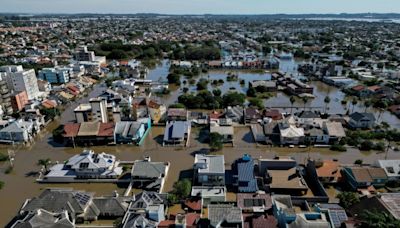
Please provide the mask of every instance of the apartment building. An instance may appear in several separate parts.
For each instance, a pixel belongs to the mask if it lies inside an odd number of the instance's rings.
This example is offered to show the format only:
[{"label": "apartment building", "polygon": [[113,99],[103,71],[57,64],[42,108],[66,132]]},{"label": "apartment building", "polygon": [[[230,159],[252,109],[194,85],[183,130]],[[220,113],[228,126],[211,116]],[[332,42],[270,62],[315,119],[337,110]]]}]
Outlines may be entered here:
[{"label": "apartment building", "polygon": [[2,78],[7,81],[8,87],[9,88],[16,92],[19,92],[26,91],[29,100],[36,99],[39,95],[39,91],[38,84],[35,72],[33,69],[28,70],[24,70],[22,66],[20,65],[16,65],[18,66],[4,66],[0,67],[0,72],[2,72]]},{"label": "apartment building", "polygon": [[43,68],[43,69],[39,71],[38,76],[39,79],[47,81],[50,83],[55,84],[59,84],[68,83],[73,75],[73,68],[65,67],[56,67],[52,68]]}]

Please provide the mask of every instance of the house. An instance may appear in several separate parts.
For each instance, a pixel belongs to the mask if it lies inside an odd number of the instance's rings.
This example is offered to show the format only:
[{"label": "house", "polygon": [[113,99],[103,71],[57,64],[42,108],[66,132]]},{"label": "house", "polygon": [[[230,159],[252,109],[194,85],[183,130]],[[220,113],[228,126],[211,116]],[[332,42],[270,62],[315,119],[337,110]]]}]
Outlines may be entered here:
[{"label": "house", "polygon": [[319,123],[321,119],[319,115],[317,113],[310,111],[302,111],[302,112],[298,114],[297,118],[297,122],[300,124],[305,125],[315,126]]},{"label": "house", "polygon": [[354,113],[353,113],[349,116],[350,118],[348,123],[351,128],[356,129],[368,129],[373,128],[376,124],[376,119],[373,113],[362,113],[356,112]]},{"label": "house", "polygon": [[389,180],[396,180],[400,179],[400,160],[378,160],[375,165],[380,168],[384,169],[385,172]]},{"label": "house", "polygon": [[32,228],[51,227],[75,228],[75,224],[71,221],[67,210],[57,213],[50,212],[46,210],[42,209],[37,209],[28,213],[22,218],[14,222],[13,223],[10,227],[11,228],[17,228],[30,227]]},{"label": "house", "polygon": [[210,133],[217,133],[223,137],[223,142],[226,143],[233,143],[234,134],[234,130],[233,126],[221,126],[213,124],[214,125],[210,125]]},{"label": "house", "polygon": [[263,118],[260,112],[255,108],[249,107],[251,108],[246,108],[244,111],[244,115],[245,123],[256,123]]},{"label": "house", "polygon": [[306,200],[292,201],[292,200],[290,195],[273,195],[272,198],[274,215],[278,222],[278,227],[297,228],[307,227],[312,228],[312,227],[319,228],[330,228],[331,226],[325,214],[320,212],[309,206]]},{"label": "house", "polygon": [[338,205],[339,204],[327,203],[319,203],[315,205],[314,204],[315,209],[320,212],[325,213],[327,217],[328,218],[332,228],[339,228],[343,227],[343,223],[347,221],[348,219],[345,209]]},{"label": "house", "polygon": [[322,127],[326,135],[328,135],[328,141],[331,145],[332,144],[339,141],[343,138],[346,137],[346,134],[344,130],[343,126],[340,122],[326,121],[324,122],[323,123],[323,127]]},{"label": "house", "polygon": [[361,85],[358,85],[350,88],[351,93],[358,97],[364,98],[369,96],[370,95],[370,91],[365,86]]},{"label": "house", "polygon": [[241,209],[232,205],[228,204],[209,204],[208,207],[208,218],[210,222],[210,227],[215,228],[232,227],[241,228],[245,225],[243,225],[243,220],[242,213]]},{"label": "house", "polygon": [[[77,127],[78,125],[71,125],[71,130],[75,130],[78,129],[76,136],[74,131],[70,131],[71,135],[65,134],[63,135],[69,137],[65,139],[71,138],[76,144],[88,145],[97,144],[103,145],[114,142],[114,123],[87,122],[83,122],[79,124],[79,128]],[[65,131],[65,126],[68,126],[69,124],[64,125],[64,133]]]},{"label": "house", "polygon": [[342,170],[342,174],[345,179],[347,183],[353,190],[364,189],[365,189],[371,186],[378,187],[383,187],[387,181],[388,179],[384,169],[383,168],[365,167],[344,167]]},{"label": "house", "polygon": [[174,121],[187,121],[188,119],[188,111],[186,109],[180,108],[169,108],[167,112],[167,122]]},{"label": "house", "polygon": [[260,80],[256,80],[252,82],[250,82],[253,88],[254,88],[258,91],[263,92],[275,92],[277,89],[277,85],[275,81]]},{"label": "house", "polygon": [[233,122],[233,120],[227,116],[227,113],[221,113],[214,111],[209,115],[209,123],[210,125],[225,126],[232,126]]},{"label": "house", "polygon": [[360,215],[367,208],[372,208],[377,210],[378,211],[386,213],[388,215],[390,215],[397,220],[399,220],[400,218],[400,213],[399,209],[400,205],[400,193],[379,193],[381,194],[369,197],[364,197],[360,198],[360,202],[356,203],[349,208],[348,210],[350,214],[350,215],[355,216]]},{"label": "house", "polygon": [[290,158],[276,158],[272,159],[259,159],[259,172],[264,178],[265,189],[269,192],[272,192],[276,194],[284,194],[297,195],[301,196],[306,194],[308,191],[308,187],[306,182],[302,174],[297,167],[297,163],[294,159]]},{"label": "house", "polygon": [[309,142],[313,144],[328,144],[329,142],[329,136],[319,127],[309,127],[304,130],[305,138],[304,138],[306,142]]},{"label": "house", "polygon": [[201,204],[205,206],[211,203],[225,202],[226,198],[227,190],[225,186],[193,186],[191,192],[191,196],[197,198],[201,198]]},{"label": "house", "polygon": [[257,194],[249,193],[238,193],[236,199],[237,197],[237,206],[242,209],[243,214],[244,213],[262,213],[267,212],[272,210],[272,202],[271,197],[269,194],[261,193],[255,193]]},{"label": "house", "polygon": [[164,183],[169,170],[170,164],[169,162],[152,162],[150,157],[148,157],[143,160],[138,160],[134,162],[131,172],[131,180],[134,187],[150,191],[155,191],[159,192],[163,191]]},{"label": "house", "polygon": [[338,161],[332,160],[325,160],[321,161],[318,161],[314,162],[314,164],[317,176],[318,176],[318,180],[323,184],[337,184],[341,178],[342,177],[340,164]]},{"label": "house", "polygon": [[11,143],[26,143],[32,140],[33,136],[35,130],[33,122],[29,121],[18,120],[13,122],[12,122],[5,127],[0,130],[0,142]]},{"label": "house", "polygon": [[254,162],[251,156],[247,154],[245,154],[242,158],[238,159],[232,164],[233,180],[233,185],[238,188],[238,192],[245,193],[250,193],[257,192],[258,188],[257,181],[254,174]]},{"label": "house", "polygon": [[73,224],[77,223],[81,223],[85,221],[93,221],[97,220],[100,213],[99,209],[96,206],[93,202],[94,193],[90,193],[82,191],[75,191],[71,189],[46,189],[37,197],[30,199],[26,200],[19,212],[21,216],[37,211],[38,209],[42,209],[54,213],[62,213],[66,210],[70,219]]},{"label": "house", "polygon": [[154,123],[156,123],[160,122],[161,119],[165,118],[166,110],[166,109],[165,105],[160,104],[153,100],[150,100],[147,105],[148,107],[149,114]]},{"label": "house", "polygon": [[167,194],[161,194],[156,192],[146,191],[141,192],[141,193],[134,195],[132,201],[129,205],[127,212],[124,216],[122,220],[122,227],[125,228],[137,227],[148,228],[156,228],[159,223],[165,220],[165,212],[167,208]]},{"label": "house", "polygon": [[283,118],[283,116],[281,112],[277,109],[268,109],[263,111],[263,116],[267,118],[269,118],[276,121],[277,120],[282,120]]},{"label": "house", "polygon": [[147,131],[151,126],[151,120],[150,118],[146,118],[138,121],[132,122],[134,121],[125,121],[117,122],[115,126],[114,135],[114,140],[116,144],[122,144],[126,143],[128,144],[133,143],[139,145],[142,141]]},{"label": "house", "polygon": [[163,142],[163,146],[168,145],[178,145],[187,146],[189,145],[191,129],[191,123],[188,121],[172,121],[167,123],[164,133]]},{"label": "house", "polygon": [[95,153],[91,150],[84,150],[82,153],[74,156],[69,159],[63,164],[57,164],[50,168],[50,172],[45,175],[43,179],[47,182],[73,182],[77,179],[114,179],[119,177],[123,172],[122,167],[119,166],[119,162],[114,155],[104,153],[98,154]]},{"label": "house", "polygon": [[194,164],[195,177],[196,181],[199,185],[206,186],[225,186],[225,163],[223,155],[208,155],[196,154]]},{"label": "house", "polygon": [[280,136],[280,144],[283,145],[292,145],[292,144],[296,145],[302,143],[304,139],[305,135],[304,133],[304,129],[296,126],[293,122],[290,122],[290,119],[286,120],[286,121],[278,123],[278,125]]},{"label": "house", "polygon": [[240,106],[228,106],[225,110],[225,114],[227,118],[231,119],[233,122],[238,123],[242,123],[244,120],[244,109]]}]

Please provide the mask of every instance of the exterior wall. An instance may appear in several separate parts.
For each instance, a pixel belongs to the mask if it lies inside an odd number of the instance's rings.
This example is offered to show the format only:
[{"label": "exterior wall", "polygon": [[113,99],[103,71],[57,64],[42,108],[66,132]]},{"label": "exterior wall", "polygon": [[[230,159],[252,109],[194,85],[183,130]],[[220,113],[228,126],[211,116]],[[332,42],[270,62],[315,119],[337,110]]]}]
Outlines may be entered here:
[{"label": "exterior wall", "polygon": [[29,139],[27,131],[23,131],[25,132],[0,132],[0,140],[10,141],[17,142],[28,142]]},{"label": "exterior wall", "polygon": [[107,102],[104,98],[104,100],[100,100],[90,101],[91,106],[92,110],[92,117],[93,121],[98,121],[103,123],[107,123],[108,122],[107,109]]},{"label": "exterior wall", "polygon": [[24,108],[27,103],[28,105],[28,96],[26,92],[27,91],[22,91],[24,92],[21,92],[12,97],[11,100],[12,107],[14,111],[20,111]]},{"label": "exterior wall", "polygon": [[38,76],[40,79],[45,80],[51,83],[55,83],[60,84],[69,82],[70,78],[70,77],[72,74],[73,69],[71,68],[46,68],[40,71],[39,70]]},{"label": "exterior wall", "polygon": [[[28,70],[24,70],[16,72],[10,72],[6,73],[7,80],[9,87],[14,89],[14,91],[19,92],[26,91],[27,95],[28,95],[28,99],[34,99],[38,97],[39,93],[38,85],[37,80],[35,73],[36,72],[32,69]],[[17,69],[20,70],[22,69]]]},{"label": "exterior wall", "polygon": [[224,186],[225,184],[225,174],[215,174],[210,173],[206,174],[198,174],[198,179],[197,177],[198,182],[204,186]]}]

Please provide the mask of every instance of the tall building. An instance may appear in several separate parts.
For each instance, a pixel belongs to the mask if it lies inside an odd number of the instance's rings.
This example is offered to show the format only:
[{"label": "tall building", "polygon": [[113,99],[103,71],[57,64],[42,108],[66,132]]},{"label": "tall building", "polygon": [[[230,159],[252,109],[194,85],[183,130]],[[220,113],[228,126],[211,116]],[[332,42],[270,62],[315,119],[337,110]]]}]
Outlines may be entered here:
[{"label": "tall building", "polygon": [[77,61],[95,61],[95,55],[94,51],[88,51],[87,46],[82,46],[77,49],[77,50],[74,54],[74,59]]},{"label": "tall building", "polygon": [[107,123],[109,118],[108,119],[107,102],[106,98],[94,98],[90,99],[89,104],[80,104],[74,111],[77,123],[88,122],[98,122]]},{"label": "tall building", "polygon": [[28,97],[26,91],[21,91],[23,92],[18,92],[14,93],[11,97],[11,103],[12,107],[15,112],[21,111],[28,103]]},{"label": "tall building", "polygon": [[[11,102],[11,94],[9,88],[5,79],[1,78],[0,81],[0,102],[1,108],[0,113],[8,115],[11,115],[13,112],[13,110]],[[2,76],[6,73],[0,73],[0,76]]]},{"label": "tall building", "polygon": [[18,65],[19,66],[4,66],[0,67],[0,72],[3,72],[2,77],[6,80],[9,87],[11,89],[15,92],[21,92],[26,91],[29,100],[36,99],[39,95],[39,90],[37,80],[34,69],[26,70],[24,70],[22,66]]},{"label": "tall building", "polygon": [[42,80],[48,81],[50,83],[55,84],[59,84],[68,83],[73,75],[73,68],[65,67],[55,67],[53,68],[44,68],[38,72],[38,78]]}]

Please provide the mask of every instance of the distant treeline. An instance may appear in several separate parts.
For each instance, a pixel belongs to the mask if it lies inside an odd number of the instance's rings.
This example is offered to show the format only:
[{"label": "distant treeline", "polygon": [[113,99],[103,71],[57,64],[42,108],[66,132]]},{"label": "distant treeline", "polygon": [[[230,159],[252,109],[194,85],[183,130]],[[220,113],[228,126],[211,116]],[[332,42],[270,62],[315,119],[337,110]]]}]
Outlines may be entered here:
[{"label": "distant treeline", "polygon": [[103,55],[110,59],[125,59],[129,58],[146,59],[160,58],[167,57],[176,60],[213,60],[220,59],[220,50],[214,42],[203,42],[196,44],[188,44],[177,42],[163,41],[155,42],[143,45],[124,44],[119,41],[115,42],[107,42],[96,45],[93,49],[96,53],[96,55]]}]

